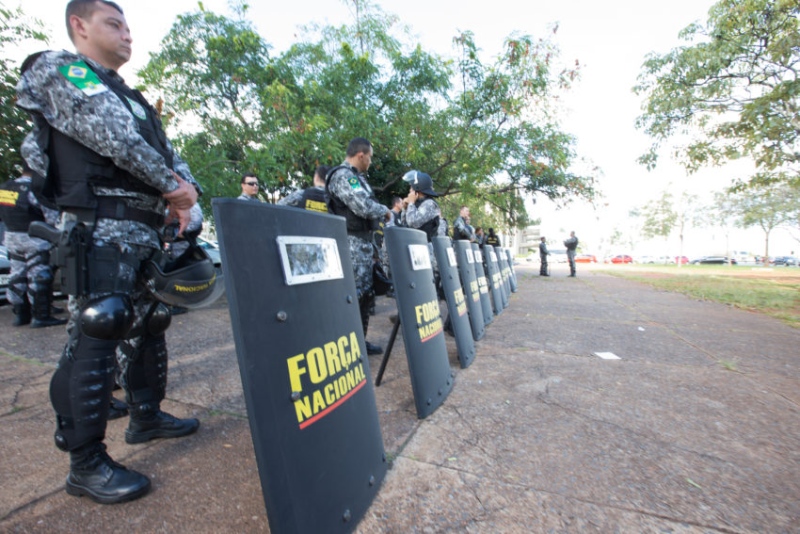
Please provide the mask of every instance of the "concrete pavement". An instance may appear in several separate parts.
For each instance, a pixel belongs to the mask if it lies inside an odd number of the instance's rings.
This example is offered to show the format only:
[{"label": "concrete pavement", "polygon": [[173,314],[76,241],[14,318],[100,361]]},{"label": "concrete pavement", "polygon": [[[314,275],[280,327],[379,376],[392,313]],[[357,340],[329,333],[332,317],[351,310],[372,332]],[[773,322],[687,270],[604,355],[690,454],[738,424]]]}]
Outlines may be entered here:
[{"label": "concrete pavement", "polygon": [[[402,341],[398,340],[376,396],[384,443],[393,465],[358,532],[800,532],[800,332],[767,317],[658,290],[580,267],[577,279],[567,278],[565,266],[555,265],[550,279],[537,276],[538,266],[517,265],[519,287],[506,310],[488,327],[471,368],[460,370],[452,337],[447,340],[456,385],[444,405],[426,420],[417,421]],[[269,532],[248,425],[226,303],[175,317],[168,335],[171,357],[167,411],[202,419],[198,434],[179,440],[159,440],[136,446],[124,444],[125,419],[111,422],[106,436],[113,458],[152,477],[153,491],[142,499],[122,505],[104,506],[68,495],[62,490],[69,459],[52,445],[53,417],[46,390],[65,336],[60,327],[37,330],[12,328],[10,308],[0,307],[0,443],[0,532],[98,532],[120,527],[132,532]],[[386,343],[394,301],[381,298],[370,328],[370,341]],[[595,352],[612,352],[620,360],[601,360]],[[381,357],[370,357],[371,373],[375,376]]]}]

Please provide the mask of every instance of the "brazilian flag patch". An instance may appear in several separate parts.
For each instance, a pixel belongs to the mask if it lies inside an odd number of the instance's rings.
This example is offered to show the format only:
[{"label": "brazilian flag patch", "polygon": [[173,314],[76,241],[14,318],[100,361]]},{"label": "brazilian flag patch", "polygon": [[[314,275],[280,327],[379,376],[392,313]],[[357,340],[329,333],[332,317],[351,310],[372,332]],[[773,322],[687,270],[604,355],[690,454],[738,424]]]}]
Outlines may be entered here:
[{"label": "brazilian flag patch", "polygon": [[359,190],[363,188],[362,187],[360,182],[356,176],[353,176],[348,179],[349,186],[350,184],[351,189],[355,190]]},{"label": "brazilian flag patch", "polygon": [[78,61],[58,68],[59,72],[70,82],[88,96],[94,96],[105,92],[109,90],[107,86],[100,80],[94,71],[83,61]]}]

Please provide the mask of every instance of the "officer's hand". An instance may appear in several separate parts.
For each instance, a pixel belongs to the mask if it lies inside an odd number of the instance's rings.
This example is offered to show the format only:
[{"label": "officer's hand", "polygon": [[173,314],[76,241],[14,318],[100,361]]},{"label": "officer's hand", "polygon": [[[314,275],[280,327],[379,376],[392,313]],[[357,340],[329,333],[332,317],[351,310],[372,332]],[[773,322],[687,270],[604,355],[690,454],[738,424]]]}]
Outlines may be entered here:
[{"label": "officer's hand", "polygon": [[182,237],[186,228],[187,228],[191,221],[191,209],[179,209],[172,205],[171,204],[166,220],[166,224],[169,224],[177,220],[179,225],[177,237]]},{"label": "officer's hand", "polygon": [[178,188],[171,192],[162,194],[164,198],[169,201],[171,207],[177,210],[187,210],[196,204],[198,195],[195,187],[186,181],[173,171],[171,171],[173,175],[178,183]]}]

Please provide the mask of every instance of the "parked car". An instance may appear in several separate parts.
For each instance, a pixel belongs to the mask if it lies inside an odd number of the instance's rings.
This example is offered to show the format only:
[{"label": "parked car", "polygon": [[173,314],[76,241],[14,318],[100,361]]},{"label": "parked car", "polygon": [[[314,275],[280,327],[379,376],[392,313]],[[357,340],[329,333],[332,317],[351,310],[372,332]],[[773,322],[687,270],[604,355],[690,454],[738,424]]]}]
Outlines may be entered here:
[{"label": "parked car", "polygon": [[692,264],[728,264],[730,263],[735,265],[738,262],[734,259],[730,259],[725,256],[703,256],[705,257],[698,258],[691,261]]},{"label": "parked car", "polygon": [[197,243],[200,247],[204,249],[214,264],[216,268],[221,270],[221,254],[217,243],[198,237],[197,239]]},{"label": "parked car", "polygon": [[776,266],[798,266],[799,262],[798,258],[791,256],[779,256],[774,258],[773,264]]},{"label": "parked car", "polygon": [[633,263],[633,258],[629,255],[616,255],[609,260],[613,264],[628,264]]},{"label": "parked car", "polygon": [[549,249],[550,256],[548,260],[551,263],[567,263],[566,249]]},{"label": "parked car", "polygon": [[6,302],[6,290],[8,286],[10,273],[10,262],[7,254],[7,250],[4,246],[0,246],[0,302]]},{"label": "parked car", "polygon": [[579,254],[581,255],[576,255],[575,260],[576,263],[597,263],[597,259],[595,255],[587,254]]}]

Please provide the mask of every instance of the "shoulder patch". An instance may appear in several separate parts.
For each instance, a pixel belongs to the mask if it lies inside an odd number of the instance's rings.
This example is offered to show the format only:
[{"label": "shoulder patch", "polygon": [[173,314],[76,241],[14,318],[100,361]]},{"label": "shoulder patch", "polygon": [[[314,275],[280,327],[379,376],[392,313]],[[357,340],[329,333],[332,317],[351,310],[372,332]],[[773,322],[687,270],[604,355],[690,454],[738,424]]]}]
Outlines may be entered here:
[{"label": "shoulder patch", "polygon": [[351,176],[348,180],[349,186],[350,184],[351,189],[355,190],[359,190],[363,189],[360,182],[356,176]]},{"label": "shoulder patch", "polygon": [[84,61],[77,61],[64,66],[58,67],[59,72],[69,81],[88,96],[94,96],[105,92],[109,90],[108,88],[89,67]]},{"label": "shoulder patch", "polygon": [[139,119],[143,121],[147,119],[146,109],[138,102],[126,96],[126,99],[129,105],[134,116]]}]

